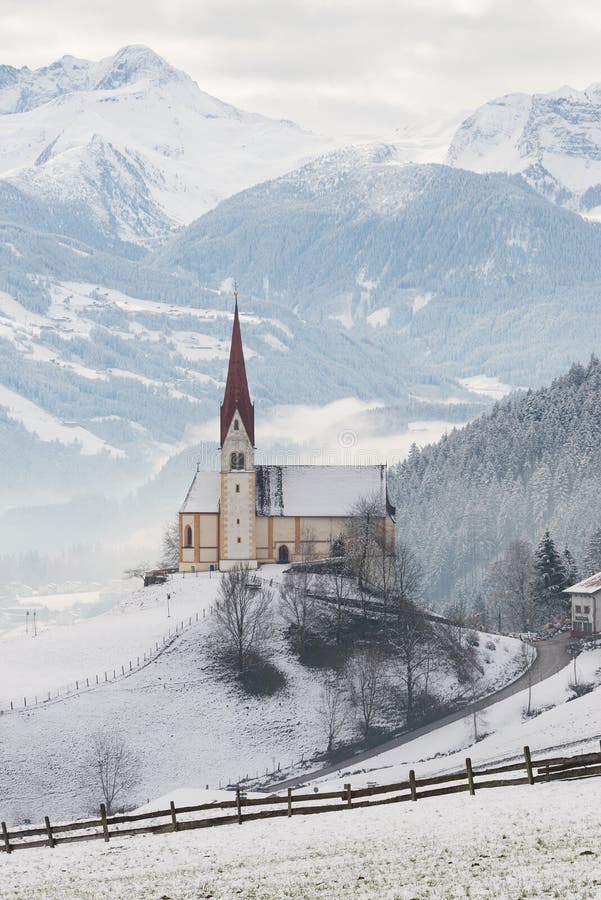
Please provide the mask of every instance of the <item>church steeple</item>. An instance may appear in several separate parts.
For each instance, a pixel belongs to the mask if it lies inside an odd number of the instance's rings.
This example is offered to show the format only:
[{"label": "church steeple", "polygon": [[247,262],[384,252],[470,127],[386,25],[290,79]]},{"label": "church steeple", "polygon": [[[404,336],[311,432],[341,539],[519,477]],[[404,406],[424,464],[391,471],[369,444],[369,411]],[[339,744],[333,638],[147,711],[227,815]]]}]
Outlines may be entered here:
[{"label": "church steeple", "polygon": [[246,373],[240,326],[238,308],[238,292],[235,288],[235,308],[228,371],[224,396],[220,411],[220,434],[222,447],[237,409],[251,444],[254,448],[254,406],[251,402]]}]

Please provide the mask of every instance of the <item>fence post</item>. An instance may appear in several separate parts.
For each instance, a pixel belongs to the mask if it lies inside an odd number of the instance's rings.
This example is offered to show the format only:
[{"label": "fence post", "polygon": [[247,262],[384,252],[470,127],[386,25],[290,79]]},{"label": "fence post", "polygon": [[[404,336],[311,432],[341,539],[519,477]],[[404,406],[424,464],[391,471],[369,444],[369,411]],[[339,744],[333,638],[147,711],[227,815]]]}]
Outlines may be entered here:
[{"label": "fence post", "polygon": [[292,789],[288,786],[287,793],[287,801],[288,817],[292,817]]},{"label": "fence post", "polygon": [[524,746],[524,752],[525,762],[527,771],[528,781],[530,785],[534,784],[533,768],[532,766],[531,755],[529,746]]},{"label": "fence post", "polygon": [[178,826],[176,816],[176,810],[175,806],[174,801],[170,801],[170,807],[173,831],[178,831]]},{"label": "fence post", "polygon": [[344,785],[344,789],[346,792],[346,804],[348,809],[350,809],[352,805],[352,799],[351,788],[350,784],[346,784]]},{"label": "fence post", "polygon": [[236,792],[236,804],[237,808],[238,824],[242,825],[242,817],[241,800],[240,789],[237,785]]},{"label": "fence post", "polygon": [[411,795],[411,800],[416,802],[417,798],[416,781],[415,774],[415,770],[410,770],[409,774],[409,778]]},{"label": "fence post", "polygon": [[104,841],[107,842],[109,841],[109,832],[107,820],[107,815],[105,803],[101,803],[100,807],[100,811],[103,831],[104,837]]},{"label": "fence post", "polygon": [[473,772],[471,758],[467,757],[465,763],[466,761],[466,769],[470,795],[475,795],[475,790]]},{"label": "fence post", "polygon": [[53,837],[49,817],[45,816],[44,822],[45,822],[46,831],[48,836],[48,842],[49,846],[53,848],[55,845],[55,841]]},{"label": "fence post", "polygon": [[0,826],[1,827],[2,835],[4,841],[5,849],[7,853],[11,853],[12,849],[9,841],[9,837],[7,827],[5,822],[3,821]]}]

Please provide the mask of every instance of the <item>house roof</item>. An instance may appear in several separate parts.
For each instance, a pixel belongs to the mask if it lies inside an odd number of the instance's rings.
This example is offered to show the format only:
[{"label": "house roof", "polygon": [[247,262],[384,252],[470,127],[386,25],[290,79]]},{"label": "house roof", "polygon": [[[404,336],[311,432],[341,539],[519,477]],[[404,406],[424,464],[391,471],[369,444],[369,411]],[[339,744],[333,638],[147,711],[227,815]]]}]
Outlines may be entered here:
[{"label": "house roof", "polygon": [[239,414],[252,446],[255,446],[254,423],[254,407],[251,401],[247,380],[240,327],[237,298],[236,293],[235,307],[228,370],[223,402],[220,409],[220,426],[221,446],[223,446],[236,409]]},{"label": "house roof", "polygon": [[[368,466],[256,466],[256,515],[261,516],[345,517],[352,514],[362,500],[368,500],[374,503],[376,514],[383,517],[387,514],[393,516],[395,511],[388,498],[386,484],[386,467],[382,465]],[[184,513],[218,512],[220,497],[220,473],[197,471],[180,511]]]},{"label": "house roof", "polygon": [[576,584],[564,590],[563,593],[576,594],[594,594],[601,591],[601,571]]}]

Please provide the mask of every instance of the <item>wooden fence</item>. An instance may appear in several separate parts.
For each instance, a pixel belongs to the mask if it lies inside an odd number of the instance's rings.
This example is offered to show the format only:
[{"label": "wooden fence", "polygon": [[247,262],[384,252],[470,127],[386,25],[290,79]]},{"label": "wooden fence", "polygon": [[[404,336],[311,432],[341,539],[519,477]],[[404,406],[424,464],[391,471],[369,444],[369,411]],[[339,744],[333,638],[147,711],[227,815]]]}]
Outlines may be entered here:
[{"label": "wooden fence", "polygon": [[418,779],[412,769],[407,780],[399,783],[353,789],[346,783],[343,790],[318,793],[293,793],[291,788],[283,795],[249,798],[237,787],[234,799],[177,808],[172,800],[169,809],[144,813],[107,816],[105,805],[101,805],[99,819],[52,825],[47,815],[44,819],[44,825],[31,828],[8,829],[5,822],[0,822],[0,851],[9,853],[16,850],[94,840],[108,841],[112,838],[145,834],[161,834],[278,817],[287,817],[377,806],[466,792],[472,795],[483,789],[601,776],[601,752],[533,760],[526,745],[523,761],[481,769],[475,768],[469,758],[465,760],[465,769],[455,773]]}]

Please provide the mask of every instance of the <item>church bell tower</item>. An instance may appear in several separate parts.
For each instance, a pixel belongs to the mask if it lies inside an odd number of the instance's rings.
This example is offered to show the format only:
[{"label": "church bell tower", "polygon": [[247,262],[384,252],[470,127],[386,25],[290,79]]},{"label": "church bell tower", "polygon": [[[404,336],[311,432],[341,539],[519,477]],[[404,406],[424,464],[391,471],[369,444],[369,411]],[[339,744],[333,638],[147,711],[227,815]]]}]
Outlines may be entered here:
[{"label": "church bell tower", "polygon": [[221,478],[219,528],[219,568],[223,571],[238,565],[247,565],[252,568],[257,568],[255,521],[255,498],[256,480],[254,464],[254,406],[251,401],[247,381],[238,310],[238,291],[234,290],[235,308],[228,371],[224,397],[220,412]]}]

